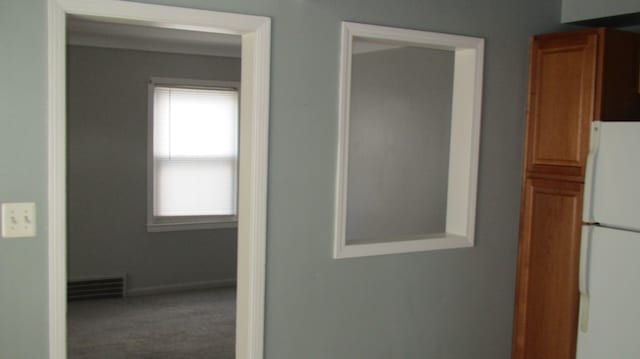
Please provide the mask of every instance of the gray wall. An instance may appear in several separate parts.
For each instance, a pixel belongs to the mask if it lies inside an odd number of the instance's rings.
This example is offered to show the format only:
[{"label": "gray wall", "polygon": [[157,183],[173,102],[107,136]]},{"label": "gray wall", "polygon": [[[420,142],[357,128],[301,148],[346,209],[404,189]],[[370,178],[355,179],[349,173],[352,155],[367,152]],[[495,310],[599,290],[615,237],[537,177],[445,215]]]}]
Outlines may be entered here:
[{"label": "gray wall", "polygon": [[0,239],[0,358],[45,358],[48,343],[47,258],[46,178],[47,174],[46,125],[46,1],[0,1],[0,86],[0,177],[0,202],[37,202],[37,237],[24,239]]},{"label": "gray wall", "polygon": [[103,275],[127,273],[128,289],[135,289],[231,279],[235,279],[237,254],[236,229],[200,230],[152,233],[146,231],[147,181],[147,140],[148,82],[151,77],[164,77],[232,81],[240,81],[240,59],[76,46],[69,46],[67,53],[67,70],[68,212],[68,278],[79,278]]},{"label": "gray wall", "polygon": [[562,0],[562,22],[571,22],[589,20],[606,17],[629,14],[636,13],[640,13],[640,1],[636,0]]},{"label": "gray wall", "polygon": [[[506,359],[510,357],[527,78],[529,35],[563,29],[560,25],[560,0],[420,0],[353,0],[335,1],[305,0],[153,0],[157,3],[268,16],[272,17],[271,108],[266,287],[266,359],[434,358],[441,359]],[[340,260],[331,259],[336,158],[340,21],[344,20],[484,37],[486,43],[476,239],[475,248]],[[0,118],[0,201],[36,201],[39,213],[37,238],[0,241],[0,357],[16,359],[46,358],[47,346],[47,303],[46,90],[46,0],[7,0],[0,2]]]},{"label": "gray wall", "polygon": [[454,52],[412,47],[406,47],[353,55],[352,66],[349,142],[349,168],[347,202],[347,240],[366,240],[403,237],[415,235],[445,233],[448,168],[453,80]]}]

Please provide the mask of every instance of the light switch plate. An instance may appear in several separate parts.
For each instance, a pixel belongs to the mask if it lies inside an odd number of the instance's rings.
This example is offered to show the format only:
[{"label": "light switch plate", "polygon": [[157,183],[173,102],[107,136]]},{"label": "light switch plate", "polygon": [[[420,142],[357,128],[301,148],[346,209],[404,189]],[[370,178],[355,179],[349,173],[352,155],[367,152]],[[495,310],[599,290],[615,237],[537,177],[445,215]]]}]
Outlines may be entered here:
[{"label": "light switch plate", "polygon": [[36,214],[35,203],[4,203],[1,205],[2,219],[2,238],[36,237]]}]

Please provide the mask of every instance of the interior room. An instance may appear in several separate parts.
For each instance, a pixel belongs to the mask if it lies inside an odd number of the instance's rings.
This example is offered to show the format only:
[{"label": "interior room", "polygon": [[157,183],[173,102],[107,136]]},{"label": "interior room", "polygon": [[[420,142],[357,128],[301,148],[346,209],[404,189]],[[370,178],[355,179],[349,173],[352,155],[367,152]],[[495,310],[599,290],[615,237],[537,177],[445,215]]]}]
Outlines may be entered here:
[{"label": "interior room", "polygon": [[[147,355],[234,358],[237,224],[183,223],[147,223],[148,205],[157,210],[154,199],[173,211],[183,205],[165,197],[172,196],[189,197],[190,193],[172,194],[181,188],[198,187],[200,182],[217,181],[196,168],[197,183],[174,178],[182,175],[166,168],[149,169],[148,163],[161,154],[148,151],[157,141],[164,141],[180,152],[176,129],[181,120],[175,91],[193,91],[189,85],[238,86],[240,79],[240,37],[230,35],[213,35],[181,30],[155,29],[147,27],[91,21],[70,17],[67,21],[67,199],[68,354],[70,358],[118,357]],[[168,121],[169,138],[154,138],[160,129],[160,114]],[[175,154],[171,158],[182,167],[201,160],[191,160]],[[231,192],[224,183],[216,183],[221,192]],[[119,225],[105,226],[102,221],[108,219]],[[175,112],[161,110],[170,106]],[[228,135],[238,137],[235,129]],[[148,186],[157,189],[151,194]]]},{"label": "interior room", "polygon": [[[0,2],[0,204],[0,359],[79,358],[100,348],[123,349],[120,339],[134,343],[128,357],[274,359],[325,358],[557,359],[640,358],[635,327],[640,315],[634,302],[640,292],[637,279],[639,176],[632,155],[640,133],[640,4],[635,0],[426,0],[330,1],[308,0],[139,0],[7,0]],[[238,90],[237,167],[236,197],[226,190],[227,210],[214,214],[218,221],[190,223],[190,230],[175,230],[180,224],[156,207],[156,164],[162,160],[150,143],[148,98],[185,84],[167,79],[198,79],[196,90]],[[165,49],[100,47],[83,42],[100,37],[65,35],[73,18],[128,26],[229,35],[242,39],[234,54],[189,53],[182,44],[168,44],[165,38],[139,41],[139,46],[165,45]],[[429,53],[423,63],[438,71],[409,74],[402,82],[371,70],[375,61],[352,46],[363,38],[395,54],[414,47]],[[141,303],[159,316],[126,321],[108,311],[110,334],[141,329],[144,334],[126,334],[108,343],[87,343],[96,328],[81,322],[92,317],[91,302]],[[68,301],[70,282],[115,278],[121,298]],[[394,118],[399,112],[425,111],[452,121],[437,131]],[[358,89],[363,80],[394,91],[398,98],[371,102]],[[410,79],[424,79],[436,89],[422,88],[432,102],[411,100]],[[211,309],[213,293],[221,293],[228,310]],[[224,354],[209,354],[224,329]],[[374,115],[394,110],[383,122],[370,122]],[[192,293],[191,305],[181,305],[180,295]],[[436,183],[434,194],[423,189],[422,182]],[[425,221],[421,214],[434,213],[434,223]],[[419,156],[434,149],[445,156]],[[236,227],[230,224],[234,207],[238,218]],[[121,90],[112,85],[137,81]],[[189,133],[188,146],[201,135]],[[148,347],[149,339],[168,338]],[[187,318],[188,330],[175,320]],[[395,62],[389,56],[378,69]],[[428,158],[432,167],[416,167]]]}]

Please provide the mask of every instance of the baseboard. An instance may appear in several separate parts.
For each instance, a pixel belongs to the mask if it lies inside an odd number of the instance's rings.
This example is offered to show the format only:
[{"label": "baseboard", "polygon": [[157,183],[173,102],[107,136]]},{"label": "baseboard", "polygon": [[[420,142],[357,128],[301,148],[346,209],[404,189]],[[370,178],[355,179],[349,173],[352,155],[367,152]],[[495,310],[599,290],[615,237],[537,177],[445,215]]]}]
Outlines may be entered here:
[{"label": "baseboard", "polygon": [[128,289],[126,292],[126,296],[139,296],[159,294],[183,291],[205,289],[219,288],[232,287],[236,287],[236,278],[231,279],[225,279],[209,281],[204,281],[187,283],[175,284]]}]

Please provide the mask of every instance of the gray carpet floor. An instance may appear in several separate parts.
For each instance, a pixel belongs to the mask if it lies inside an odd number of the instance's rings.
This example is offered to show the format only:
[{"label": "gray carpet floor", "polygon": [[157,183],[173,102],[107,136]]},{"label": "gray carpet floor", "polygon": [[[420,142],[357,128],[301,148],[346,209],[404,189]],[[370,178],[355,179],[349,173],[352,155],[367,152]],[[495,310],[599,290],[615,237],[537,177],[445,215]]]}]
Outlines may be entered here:
[{"label": "gray carpet floor", "polygon": [[235,289],[226,288],[211,290],[195,291],[158,295],[70,302],[68,306],[68,358],[73,359],[180,359],[184,358],[195,359],[204,358],[233,359],[235,354]]}]

